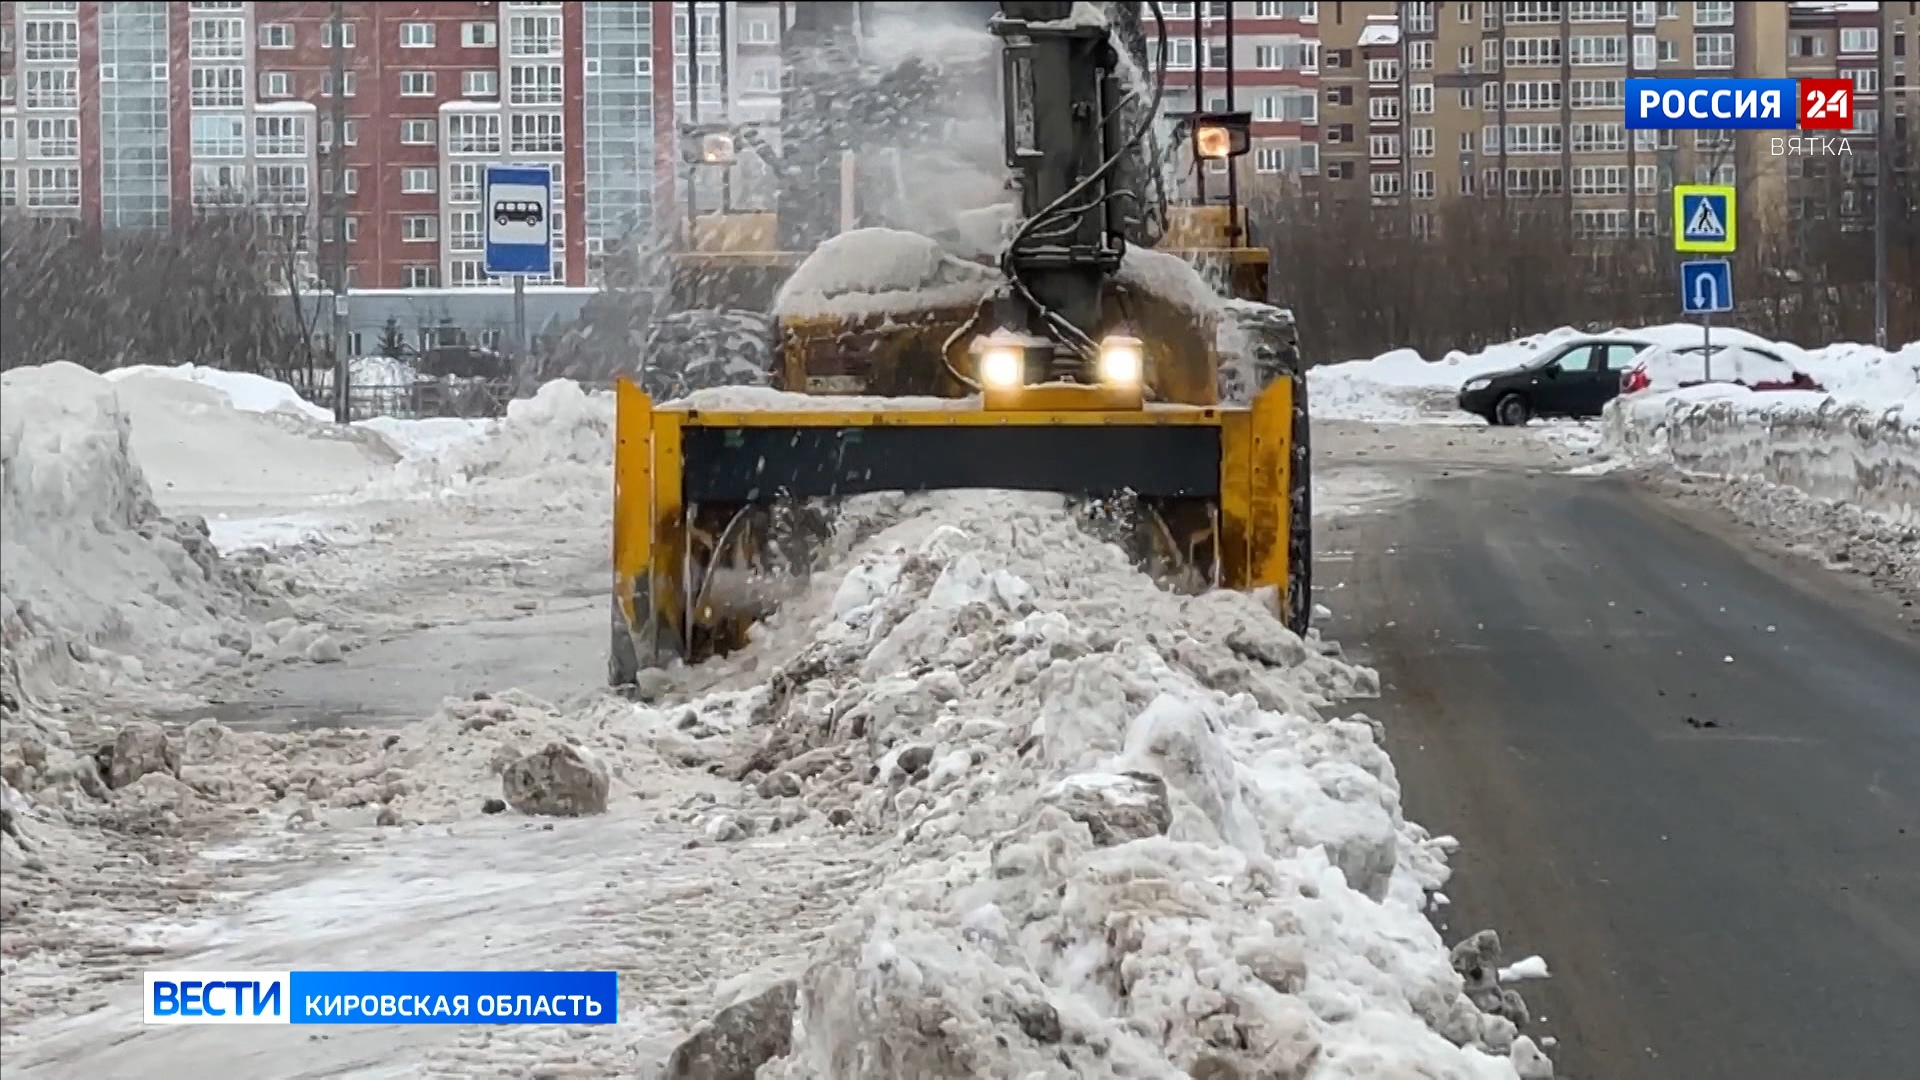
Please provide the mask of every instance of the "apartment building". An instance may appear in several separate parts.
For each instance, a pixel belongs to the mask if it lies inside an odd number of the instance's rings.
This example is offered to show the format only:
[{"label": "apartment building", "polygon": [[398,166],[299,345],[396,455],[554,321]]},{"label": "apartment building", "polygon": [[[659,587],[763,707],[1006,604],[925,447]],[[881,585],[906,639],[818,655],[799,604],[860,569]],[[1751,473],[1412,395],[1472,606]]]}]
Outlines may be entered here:
[{"label": "apartment building", "polygon": [[[0,209],[67,218],[94,228],[161,229],[210,211],[245,207],[264,213],[296,257],[289,272],[311,276],[338,242],[347,246],[349,284],[359,289],[410,289],[483,285],[480,177],[489,161],[551,165],[556,180],[553,284],[584,285],[605,250],[650,234],[658,175],[656,145],[663,130],[652,109],[660,70],[652,29],[673,5],[643,2],[180,2],[105,2],[5,4],[0,24]],[[327,202],[332,198],[334,12],[345,15],[341,27],[345,226],[337,239]]]},{"label": "apartment building", "polygon": [[1920,2],[1897,0],[1885,3],[1793,3],[1789,21],[1787,75],[1796,78],[1845,77],[1852,81],[1855,93],[1855,130],[1847,134],[1845,154],[1815,153],[1791,157],[1786,163],[1791,216],[1797,220],[1839,219],[1847,227],[1865,228],[1872,216],[1871,184],[1878,172],[1881,141],[1890,137],[1896,157],[1911,146],[1913,95],[1920,90],[1911,81],[1914,50],[1920,47]]},{"label": "apartment building", "polygon": [[1758,219],[1783,211],[1785,162],[1771,156],[1760,132],[1627,131],[1624,124],[1624,81],[1630,77],[1780,77],[1785,75],[1788,5],[1730,2],[1588,2],[1321,3],[1322,190],[1337,199],[1365,199],[1406,210],[1415,229],[1427,227],[1436,202],[1454,196],[1553,201],[1577,234],[1599,236],[1656,235],[1670,228],[1669,192],[1675,182],[1740,183],[1743,215]]}]

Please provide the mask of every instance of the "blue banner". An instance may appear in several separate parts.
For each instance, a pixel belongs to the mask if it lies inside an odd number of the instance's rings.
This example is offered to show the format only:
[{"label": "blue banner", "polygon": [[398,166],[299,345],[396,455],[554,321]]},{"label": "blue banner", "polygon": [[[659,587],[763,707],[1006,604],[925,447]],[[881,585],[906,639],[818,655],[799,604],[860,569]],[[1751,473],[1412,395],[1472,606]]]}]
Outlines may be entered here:
[{"label": "blue banner", "polygon": [[1798,126],[1799,107],[1797,81],[1790,79],[1684,78],[1630,78],[1625,81],[1626,128],[1633,130],[1658,129],[1796,130]]},{"label": "blue banner", "polygon": [[485,971],[294,971],[290,973],[290,1023],[301,1024],[614,1024],[618,1019],[618,973],[611,971],[561,971],[539,972]]}]

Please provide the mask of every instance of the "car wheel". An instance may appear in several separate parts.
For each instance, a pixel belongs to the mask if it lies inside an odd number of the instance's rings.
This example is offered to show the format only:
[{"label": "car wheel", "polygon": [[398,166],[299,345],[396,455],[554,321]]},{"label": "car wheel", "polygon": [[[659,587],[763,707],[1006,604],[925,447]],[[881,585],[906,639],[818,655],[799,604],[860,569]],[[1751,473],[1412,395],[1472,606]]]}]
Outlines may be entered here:
[{"label": "car wheel", "polygon": [[1497,423],[1508,426],[1521,426],[1527,423],[1531,414],[1529,407],[1525,399],[1520,394],[1508,394],[1496,404],[1494,412]]}]

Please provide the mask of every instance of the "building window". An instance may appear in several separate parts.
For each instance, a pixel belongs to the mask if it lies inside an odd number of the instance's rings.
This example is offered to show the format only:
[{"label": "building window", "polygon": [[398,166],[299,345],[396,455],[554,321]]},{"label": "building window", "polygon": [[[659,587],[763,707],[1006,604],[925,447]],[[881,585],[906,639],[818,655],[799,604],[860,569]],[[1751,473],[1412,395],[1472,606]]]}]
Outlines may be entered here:
[{"label": "building window", "polygon": [[437,237],[438,218],[431,215],[409,215],[402,218],[403,227],[402,236],[403,241],[413,243],[434,241]]},{"label": "building window", "polygon": [[1434,66],[1435,43],[1430,40],[1408,42],[1408,61],[1410,70],[1417,71],[1425,71],[1432,70]]},{"label": "building window", "polygon": [[0,208],[12,208],[17,206],[19,197],[18,186],[18,171],[13,169],[0,170]]},{"label": "building window", "polygon": [[1408,33],[1432,33],[1435,29],[1435,4],[1429,0],[1421,0],[1421,2],[1408,2],[1401,5],[1401,15],[1403,26]]},{"label": "building window", "polygon": [[1734,148],[1735,142],[1732,131],[1724,129],[1701,129],[1694,132],[1693,144],[1695,151],[1708,152],[1728,152]]},{"label": "building window", "polygon": [[1502,58],[1506,67],[1551,66],[1556,67],[1560,65],[1562,56],[1562,40],[1557,38],[1521,37],[1509,37],[1504,39]]},{"label": "building window", "polygon": [[1409,132],[1409,144],[1411,155],[1415,157],[1434,157],[1436,150],[1436,142],[1435,129],[1428,127],[1414,127]]},{"label": "building window", "polygon": [[1571,85],[1571,106],[1576,109],[1621,109],[1624,104],[1624,93],[1623,82],[1619,80],[1574,80]]},{"label": "building window", "polygon": [[1730,0],[1698,0],[1693,5],[1693,22],[1695,27],[1725,27],[1734,25],[1734,3]]},{"label": "building window", "polygon": [[515,154],[560,153],[564,150],[562,113],[545,113],[523,114],[516,113],[511,116],[510,125],[509,151]]},{"label": "building window", "polygon": [[435,120],[415,118],[402,120],[400,126],[400,140],[403,145],[431,145],[435,140]]},{"label": "building window", "polygon": [[[1504,4],[1505,14],[1506,25],[1556,23],[1560,21],[1560,12],[1561,4],[1550,2],[1508,2]],[[1493,8],[1501,5],[1488,5]]]},{"label": "building window", "polygon": [[79,68],[68,67],[48,69],[28,68],[24,73],[24,106],[29,109],[73,109],[78,107]]},{"label": "building window", "polygon": [[447,151],[453,154],[498,154],[501,148],[500,117],[498,113],[452,113],[447,118]]},{"label": "building window", "polygon": [[1254,165],[1256,173],[1277,174],[1285,171],[1284,148],[1277,146],[1257,146],[1254,151]]},{"label": "building window", "polygon": [[1470,71],[1475,63],[1475,46],[1468,44],[1460,46],[1457,52],[1457,65],[1460,71]]},{"label": "building window", "polygon": [[1228,66],[1228,57],[1226,47],[1223,42],[1207,42],[1205,48],[1206,69],[1222,71]]},{"label": "building window", "polygon": [[1272,45],[1257,45],[1254,51],[1254,67],[1263,70],[1291,70],[1312,71],[1318,68],[1318,43],[1294,40]]},{"label": "building window", "polygon": [[241,107],[247,103],[243,68],[238,66],[203,67],[195,65],[190,71],[190,103],[195,108]]},{"label": "building window", "polygon": [[[1511,155],[1557,153],[1561,152],[1563,147],[1563,130],[1560,124],[1509,124],[1501,135],[1504,142],[1505,152]],[[1489,150],[1497,149],[1490,146]]]},{"label": "building window", "polygon": [[[27,20],[22,25],[23,59],[27,61],[77,61],[79,56],[77,19],[57,19],[53,20]],[[34,205],[31,182],[30,177],[29,192],[29,205]]]},{"label": "building window", "polygon": [[756,45],[772,44],[777,41],[773,23],[770,19],[748,17],[741,19],[739,27],[741,43]]},{"label": "building window", "polygon": [[484,286],[492,283],[484,271],[484,265],[481,260],[471,259],[457,259],[449,262],[449,286],[454,287],[467,288]]},{"label": "building window", "polygon": [[517,58],[558,57],[561,49],[561,17],[557,15],[513,15],[509,23],[509,55]]},{"label": "building window", "polygon": [[467,22],[462,24],[462,46],[470,48],[488,48],[497,46],[497,24],[493,22]]},{"label": "building window", "polygon": [[80,170],[76,167],[35,167],[27,169],[27,206],[31,208],[74,208],[80,205]]},{"label": "building window", "polygon": [[1654,194],[1661,190],[1659,183],[1659,167],[1655,165],[1635,165],[1634,170],[1634,184],[1636,192],[1640,194]]},{"label": "building window", "polygon": [[562,67],[558,64],[515,64],[509,68],[509,102],[516,105],[559,105],[562,101]]},{"label": "building window", "polygon": [[777,67],[757,66],[747,70],[747,92],[759,94],[777,94],[780,90],[780,71]]},{"label": "building window", "polygon": [[484,250],[484,227],[481,213],[477,211],[454,211],[449,218],[449,231],[447,247],[454,252],[472,252]]},{"label": "building window", "polygon": [[1397,159],[1400,155],[1400,139],[1398,135],[1391,134],[1369,135],[1369,156],[1375,159]]},{"label": "building window", "polygon": [[1658,63],[1665,64],[1672,64],[1680,62],[1679,42],[1665,39],[1659,39],[1657,44],[1658,48],[1657,55]]},{"label": "building window", "polygon": [[[341,171],[342,187],[345,195],[352,195],[357,194],[359,190],[357,169],[346,169]],[[322,169],[321,176],[322,194],[333,194],[333,169]]]},{"label": "building window", "polygon": [[1508,82],[1504,84],[1505,106],[1508,111],[1531,111],[1558,110],[1561,106],[1561,86],[1559,82],[1530,81],[1526,82]]},{"label": "building window", "polygon": [[1626,131],[1623,124],[1613,123],[1580,123],[1572,125],[1572,150],[1577,153],[1588,152],[1624,152],[1627,145]]},{"label": "building window", "polygon": [[1368,61],[1368,78],[1370,83],[1378,84],[1397,83],[1399,79],[1399,60],[1391,58],[1385,59],[1374,59]]},{"label": "building window", "polygon": [[307,152],[307,120],[304,116],[263,115],[254,117],[256,156],[269,157],[304,157]]},{"label": "building window", "polygon": [[[484,180],[484,168],[483,164],[455,162],[449,165],[449,183],[446,200],[451,203],[478,203],[481,199]],[[450,136],[455,125],[452,121],[461,119],[453,116],[449,122]]]},{"label": "building window", "polygon": [[436,29],[434,23],[418,22],[406,22],[401,24],[399,41],[402,48],[432,48],[436,41]]},{"label": "building window", "polygon": [[1580,238],[1615,238],[1626,236],[1629,222],[1628,211],[1623,210],[1580,210],[1573,213],[1573,234]]},{"label": "building window", "polygon": [[1411,184],[1412,194],[1415,199],[1435,199],[1436,192],[1435,173],[1430,170],[1414,170],[1411,175]]},{"label": "building window", "polygon": [[418,289],[437,288],[439,283],[438,266],[429,264],[415,264],[404,267],[405,287]]},{"label": "building window", "polygon": [[1841,54],[1854,53],[1877,53],[1879,46],[1879,31],[1877,27],[1848,27],[1840,29],[1839,38],[1839,50]]},{"label": "building window", "polygon": [[1400,119],[1400,99],[1396,96],[1376,96],[1370,98],[1368,104],[1368,111],[1370,120],[1379,121],[1394,121]]},{"label": "building window", "polygon": [[1694,34],[1694,67],[1703,70],[1714,70],[1731,69],[1734,65],[1734,35],[1730,33],[1718,34]]},{"label": "building window", "polygon": [[79,158],[79,121],[77,117],[54,117],[48,118],[28,117],[25,122],[26,151],[29,158],[61,160]]},{"label": "building window", "polygon": [[1571,64],[1575,66],[1621,66],[1627,62],[1627,38],[1623,35],[1580,35],[1569,38],[1568,53]]},{"label": "building window", "polygon": [[1370,193],[1376,197],[1391,197],[1398,196],[1401,192],[1401,175],[1397,172],[1370,174]]},{"label": "building window", "polygon": [[350,119],[345,122],[343,142],[345,146],[355,146],[359,144],[358,135],[360,120]]},{"label": "building window", "polygon": [[401,170],[402,194],[431,194],[436,190],[437,170],[430,167],[406,167]]},{"label": "building window", "polygon": [[1652,2],[1633,2],[1632,7],[1632,25],[1637,28],[1651,28],[1655,26],[1657,15],[1657,4]]},{"label": "building window", "polygon": [[1479,93],[1477,87],[1467,86],[1457,89],[1457,106],[1462,109],[1471,110],[1478,107]]},{"label": "building window", "polygon": [[292,96],[292,80],[290,72],[271,71],[260,73],[260,94],[264,99],[284,99]]},{"label": "building window", "polygon": [[1790,45],[1789,55],[1798,58],[1820,58],[1826,55],[1825,42],[1824,38],[1812,35],[1799,35],[1794,38]]},{"label": "building window", "polygon": [[[193,18],[190,24],[190,58],[194,60],[244,59],[246,53],[245,20],[241,18]],[[77,59],[77,40],[73,59]],[[27,59],[33,59],[31,47]],[[28,30],[34,25],[29,22]]]},{"label": "building window", "polygon": [[1879,73],[1877,68],[1854,68],[1846,73],[1852,80],[1855,95],[1872,95],[1877,94],[1879,87]]},{"label": "building window", "polygon": [[[340,24],[340,48],[345,49],[355,48],[356,43],[356,35],[355,24],[349,21]],[[334,23],[330,19],[322,23],[321,29],[322,44],[324,48],[331,49],[334,44]]]},{"label": "building window", "polygon": [[496,70],[489,69],[467,70],[463,75],[463,96],[470,98],[498,98],[498,74]]},{"label": "building window", "polygon": [[283,23],[265,23],[258,28],[258,47],[264,49],[290,49],[294,47],[294,29],[292,25]]},{"label": "building window", "polygon": [[1628,3],[1605,0],[1578,0],[1567,4],[1568,21],[1575,24],[1618,23],[1625,21],[1628,16]]},{"label": "building window", "polygon": [[264,204],[289,205],[307,205],[310,196],[307,165],[261,165],[255,167],[255,198]]},{"label": "building window", "polygon": [[430,71],[406,71],[401,73],[401,95],[412,97],[430,97],[434,95],[436,82],[435,73]]}]

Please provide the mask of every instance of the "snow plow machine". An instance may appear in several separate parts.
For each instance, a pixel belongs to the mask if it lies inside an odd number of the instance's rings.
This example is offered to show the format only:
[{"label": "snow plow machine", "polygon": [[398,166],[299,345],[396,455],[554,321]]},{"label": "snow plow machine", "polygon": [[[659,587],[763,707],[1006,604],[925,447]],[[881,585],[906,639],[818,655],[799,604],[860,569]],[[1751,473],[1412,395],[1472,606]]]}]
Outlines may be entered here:
[{"label": "snow plow machine", "polygon": [[[1062,493],[1098,517],[1143,567],[1173,588],[1271,590],[1278,617],[1304,634],[1310,605],[1305,382],[1290,314],[1266,303],[1267,252],[1245,243],[1247,221],[1236,204],[1166,205],[1154,138],[1165,86],[1137,84],[1151,36],[1166,48],[1156,3],[1147,6],[1155,28],[1144,35],[1139,3],[932,4],[977,16],[999,40],[993,65],[1014,199],[936,228],[880,211],[848,155],[863,159],[874,127],[844,105],[864,4],[797,4],[782,47],[787,77],[779,149],[758,145],[780,179],[777,211],[746,224],[710,220],[689,236],[726,239],[731,256],[688,246],[682,276],[716,312],[741,301],[765,305],[770,366],[755,388],[710,389],[661,404],[630,379],[617,385],[610,682],[628,686],[646,668],[697,662],[744,645],[749,627],[805,576],[835,501],[868,493],[987,488]],[[1211,113],[1184,118],[1179,139],[1198,167],[1246,152],[1247,115]],[[739,132],[698,127],[682,131],[689,168],[730,167]],[[730,294],[725,263],[743,268]]]}]

